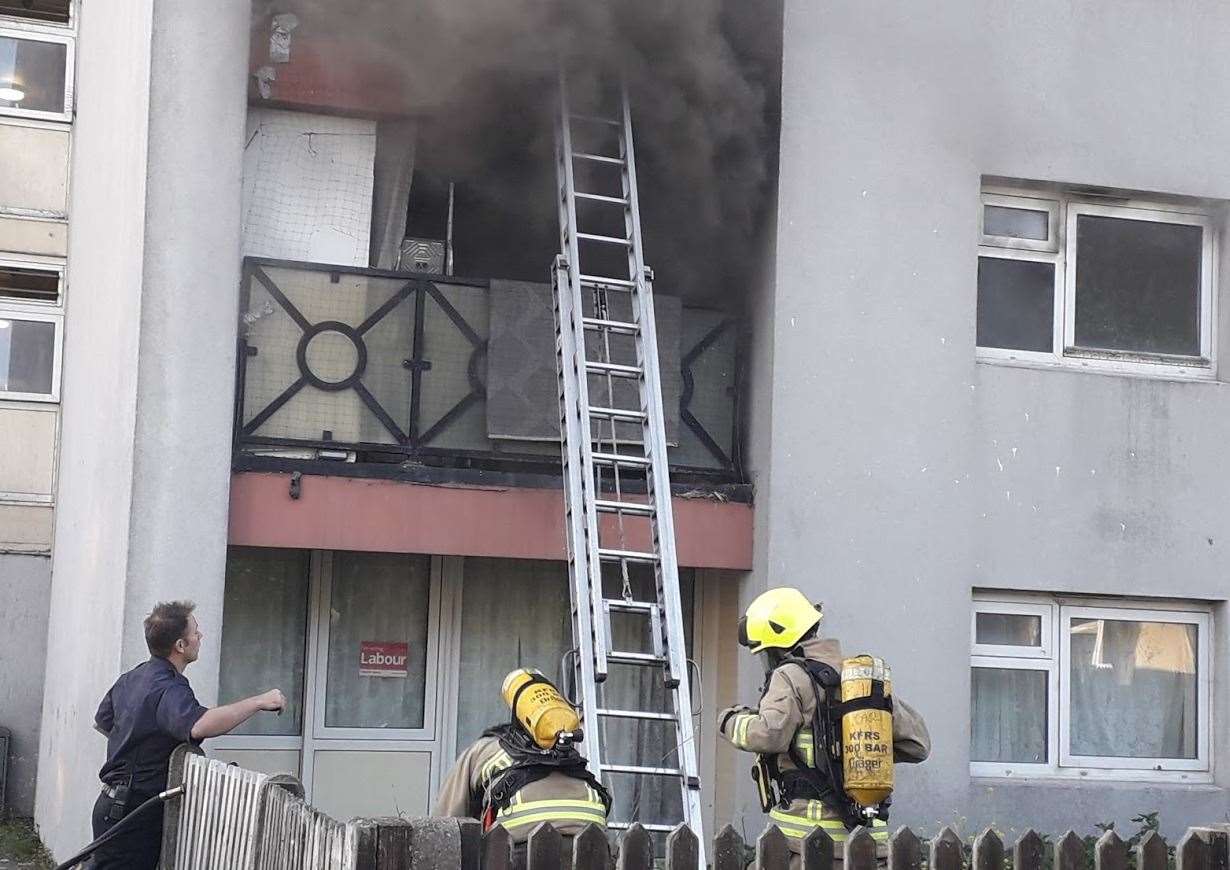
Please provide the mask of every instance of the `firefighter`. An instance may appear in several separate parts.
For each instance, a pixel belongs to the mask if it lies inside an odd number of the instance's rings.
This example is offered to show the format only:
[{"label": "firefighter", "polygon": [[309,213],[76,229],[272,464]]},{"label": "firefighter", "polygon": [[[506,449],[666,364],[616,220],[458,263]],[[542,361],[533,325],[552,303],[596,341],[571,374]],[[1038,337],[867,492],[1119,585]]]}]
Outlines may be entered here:
[{"label": "firefighter", "polygon": [[[720,733],[737,748],[758,755],[753,774],[760,790],[762,806],[786,837],[798,865],[802,842],[817,826],[824,829],[835,843],[837,859],[849,832],[859,825],[867,826],[879,845],[887,841],[887,793],[891,791],[892,762],[919,763],[928,757],[931,742],[921,715],[899,698],[884,699],[884,679],[879,682],[878,696],[842,706],[843,658],[838,640],[817,637],[823,612],[797,589],[785,587],[768,590],[753,601],[739,625],[739,642],[762,658],[767,678],[757,708],[736,706],[719,712]],[[842,716],[890,716],[891,744],[866,743],[866,749],[882,751],[882,759],[842,759]],[[865,806],[846,792],[842,761],[855,761],[851,779],[871,768],[887,768],[887,787],[874,794],[876,802]],[[862,657],[845,661],[847,674],[869,677],[873,660],[883,672],[883,661]],[[868,732],[846,730],[847,741]],[[854,756],[864,744],[856,744],[847,755]],[[866,804],[865,796],[856,789],[850,789]]]},{"label": "firefighter", "polygon": [[498,823],[510,833],[518,863],[525,864],[525,844],[532,830],[541,822],[550,822],[565,838],[565,855],[570,853],[572,838],[590,823],[605,828],[611,801],[608,791],[593,775],[575,745],[582,737],[577,714],[545,677],[536,670],[518,669],[507,675],[501,691],[511,710],[511,721],[493,726],[463,752],[445,778],[433,812],[435,816],[470,817],[482,820],[484,832]]}]

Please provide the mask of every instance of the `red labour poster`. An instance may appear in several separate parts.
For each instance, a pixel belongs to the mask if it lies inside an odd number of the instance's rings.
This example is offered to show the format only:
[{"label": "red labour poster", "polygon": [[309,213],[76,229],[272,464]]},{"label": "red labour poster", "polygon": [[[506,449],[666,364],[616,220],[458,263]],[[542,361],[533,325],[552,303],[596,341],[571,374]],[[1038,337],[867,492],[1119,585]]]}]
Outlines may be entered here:
[{"label": "red labour poster", "polygon": [[408,643],[402,642],[360,641],[359,676],[407,678]]}]

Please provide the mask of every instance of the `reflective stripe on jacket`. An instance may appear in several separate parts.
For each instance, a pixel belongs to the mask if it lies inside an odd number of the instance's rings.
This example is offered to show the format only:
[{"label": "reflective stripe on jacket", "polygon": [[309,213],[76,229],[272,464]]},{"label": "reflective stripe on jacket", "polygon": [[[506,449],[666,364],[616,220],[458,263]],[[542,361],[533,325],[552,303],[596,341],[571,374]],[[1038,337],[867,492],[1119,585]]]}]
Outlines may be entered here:
[{"label": "reflective stripe on jacket", "polygon": [[[508,807],[498,813],[497,821],[509,831],[514,842],[525,842],[537,821],[548,821],[564,835],[576,835],[590,822],[605,827],[606,811],[600,797],[585,781],[559,773],[551,773],[545,778],[529,783],[515,793]],[[485,791],[498,773],[512,766],[514,759],[501,747],[496,737],[482,737],[463,752],[445,778],[432,813],[437,816],[482,818]]]},{"label": "reflective stripe on jacket", "polygon": [[[828,817],[827,811],[819,800],[800,800],[792,801],[788,809],[773,808],[769,813],[770,819],[788,838],[803,840],[817,827],[824,829],[833,842],[839,844],[844,843],[849,833],[842,821]],[[886,820],[874,819],[871,824],[871,837],[878,843],[887,843],[889,833]]]}]

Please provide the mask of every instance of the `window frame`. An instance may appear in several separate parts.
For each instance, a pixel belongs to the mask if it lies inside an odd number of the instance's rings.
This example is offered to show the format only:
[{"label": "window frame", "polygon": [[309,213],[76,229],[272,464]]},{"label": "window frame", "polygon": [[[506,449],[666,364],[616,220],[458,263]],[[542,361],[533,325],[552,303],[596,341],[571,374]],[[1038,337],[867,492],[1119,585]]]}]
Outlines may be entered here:
[{"label": "window frame", "polygon": [[23,258],[4,253],[0,258],[0,267],[7,267],[50,272],[57,274],[59,289],[56,302],[11,299],[0,296],[0,319],[10,319],[53,323],[55,325],[51,393],[32,393],[0,389],[0,406],[8,402],[33,402],[54,404],[59,402],[63,359],[65,288],[65,268],[63,263]]},{"label": "window frame", "polygon": [[[1058,629],[1060,642],[1059,659],[1063,673],[1060,703],[1060,767],[1074,768],[1151,771],[1155,772],[1178,771],[1209,772],[1209,733],[1212,726],[1211,711],[1209,707],[1211,658],[1209,644],[1209,613],[1137,608],[1122,608],[1090,606],[1067,606],[1062,608]],[[1071,681],[1067,676],[1071,660],[1071,640],[1070,621],[1075,618],[1088,618],[1106,620],[1192,624],[1197,626],[1196,673],[1196,759],[1083,756],[1071,754]]]},{"label": "window frame", "polygon": [[71,123],[74,114],[75,56],[76,37],[74,29],[76,18],[75,7],[70,13],[70,23],[66,25],[31,21],[0,15],[0,37],[62,44],[66,46],[64,77],[63,111],[58,112],[10,107],[0,107],[0,117],[11,117]]},{"label": "window frame", "polygon": [[[1220,256],[1219,223],[1214,207],[1191,202],[1181,204],[1065,191],[1036,191],[989,184],[983,187],[980,200],[978,257],[1054,263],[1056,284],[1053,305],[1053,344],[1050,352],[976,346],[975,359],[980,362],[1192,381],[1214,381],[1217,374],[1218,263]],[[1200,357],[1162,355],[1128,351],[1084,348],[1075,345],[1076,277],[1076,222],[1082,214],[1152,222],[1198,226],[1202,228],[1200,307]],[[988,235],[981,231],[987,205],[1030,210],[1047,210],[1054,220],[1048,223],[1049,242]]]},{"label": "window frame", "polygon": [[[1047,763],[1030,763],[970,760],[970,776],[1017,779],[1090,780],[1204,783],[1213,782],[1212,733],[1214,721],[1212,682],[1213,655],[1212,644],[1213,618],[1211,605],[1195,602],[1150,601],[1002,593],[975,593],[971,605],[970,636],[970,669],[991,668],[1047,671]],[[1196,759],[1152,759],[1073,755],[1070,751],[1071,740],[1070,621],[1072,617],[1191,624],[1197,627]],[[1043,624],[1043,633],[1050,629],[1049,657],[1040,657],[1035,648],[979,644],[975,643],[977,613],[1041,614],[1050,611]],[[971,729],[973,712],[971,700],[970,719]]]}]

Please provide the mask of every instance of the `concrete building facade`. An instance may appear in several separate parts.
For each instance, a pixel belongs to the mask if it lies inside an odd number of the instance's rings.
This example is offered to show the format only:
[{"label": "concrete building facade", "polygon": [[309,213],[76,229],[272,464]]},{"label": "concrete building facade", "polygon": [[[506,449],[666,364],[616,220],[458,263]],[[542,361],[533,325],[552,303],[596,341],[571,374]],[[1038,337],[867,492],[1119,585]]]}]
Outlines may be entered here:
[{"label": "concrete building facade", "polygon": [[[673,408],[668,424],[687,625],[708,710],[754,698],[764,674],[734,643],[738,613],[768,585],[795,584],[824,603],[826,632],[891,662],[897,688],[929,720],[935,749],[926,765],[901,771],[893,822],[1060,830],[1162,809],[1163,830],[1222,819],[1227,803],[1228,656],[1221,436],[1228,306],[1219,302],[1227,199],[1224,39],[1230,12],[1199,0],[1165,12],[1144,1],[1113,17],[1089,3],[836,6],[786,2],[780,31],[780,159],[775,198],[752,233],[759,247],[741,291],[717,304],[670,275],[709,266],[685,256],[655,260]],[[90,728],[94,707],[116,674],[145,658],[139,621],[156,600],[192,597],[207,638],[189,678],[207,705],[279,685],[292,707],[209,745],[216,756],[301,776],[313,802],[340,817],[422,811],[456,751],[502,711],[491,677],[524,662],[551,672],[570,645],[549,353],[541,358],[542,288],[555,220],[548,181],[543,221],[500,211],[511,188],[481,166],[458,164],[447,124],[393,87],[379,55],[337,42],[305,4],[139,2],[118,10],[81,3],[61,26],[73,110],[57,120],[0,109],[0,137],[41,137],[43,183],[23,169],[1,191],[31,191],[0,210],[0,271],[10,259],[66,270],[54,299],[5,301],[1,309],[58,323],[53,392],[0,401],[6,448],[0,464],[0,723],[17,735],[10,798],[60,856],[85,840],[103,744]],[[699,730],[708,824],[761,825],[743,757],[716,739],[707,714]],[[456,180],[457,232],[439,222],[439,193]],[[375,674],[361,664],[369,651],[404,657],[405,668]],[[537,153],[505,123],[510,150]],[[669,816],[668,794],[646,801]],[[33,154],[23,138],[3,153]]]}]

